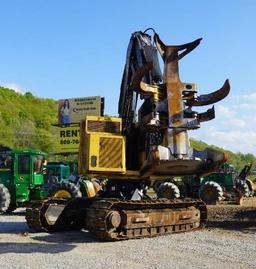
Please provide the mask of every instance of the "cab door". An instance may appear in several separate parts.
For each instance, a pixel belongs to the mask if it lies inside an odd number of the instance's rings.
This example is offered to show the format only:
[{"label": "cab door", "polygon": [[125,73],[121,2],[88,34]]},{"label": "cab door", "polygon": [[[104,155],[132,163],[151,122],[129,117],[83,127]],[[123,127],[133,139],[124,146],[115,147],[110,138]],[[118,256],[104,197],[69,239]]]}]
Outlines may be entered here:
[{"label": "cab door", "polygon": [[35,155],[30,157],[32,157],[32,164],[31,162],[32,167],[31,171],[32,171],[31,184],[34,187],[39,186],[44,184],[45,182],[43,171],[43,164],[44,156],[42,155]]},{"label": "cab door", "polygon": [[31,167],[30,156],[28,155],[23,154],[19,154],[15,157],[17,157],[16,162],[15,172],[16,190],[16,198],[17,202],[24,202],[29,200],[29,191],[31,179]]}]

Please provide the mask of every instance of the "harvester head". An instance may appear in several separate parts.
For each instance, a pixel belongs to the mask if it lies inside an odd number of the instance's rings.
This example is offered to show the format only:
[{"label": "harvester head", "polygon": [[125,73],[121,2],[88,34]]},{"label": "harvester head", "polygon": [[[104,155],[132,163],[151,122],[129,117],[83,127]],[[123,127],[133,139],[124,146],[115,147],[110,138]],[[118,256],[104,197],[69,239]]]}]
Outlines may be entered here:
[{"label": "harvester head", "polygon": [[[135,70],[130,78],[130,83],[127,83],[126,96],[132,95],[132,101],[130,106],[125,106],[134,109],[133,114],[135,114],[134,103],[137,103],[138,94],[144,101],[138,112],[138,121],[136,124],[145,134],[146,139],[145,152],[145,159],[141,166],[140,171],[142,175],[161,174],[186,175],[189,174],[200,175],[212,171],[227,160],[225,154],[219,151],[208,149],[200,152],[190,148],[188,136],[188,130],[192,130],[200,128],[200,123],[214,119],[215,115],[214,106],[202,113],[195,111],[193,107],[209,105],[213,104],[223,99],[229,94],[230,88],[229,80],[226,80],[221,88],[209,94],[199,95],[196,89],[196,84],[192,83],[185,83],[180,80],[179,71],[179,61],[186,55],[196,48],[200,44],[201,39],[182,45],[165,45],[155,32],[152,45],[150,36],[144,32],[137,32],[132,35],[129,54],[133,61],[127,64],[125,70],[128,74]],[[119,101],[119,111],[124,123],[124,130],[129,139],[130,128],[127,122],[136,122],[132,119],[127,120],[128,114],[124,105],[120,107]],[[160,54],[164,63],[164,71],[162,76],[159,75],[159,64],[156,58],[156,49]],[[139,57],[145,61],[138,62],[134,69],[134,59],[138,58],[138,47],[140,47],[144,57]],[[124,82],[129,80],[124,72],[121,94],[124,94]],[[120,102],[124,96],[120,95]],[[125,100],[129,103],[129,97]]]}]

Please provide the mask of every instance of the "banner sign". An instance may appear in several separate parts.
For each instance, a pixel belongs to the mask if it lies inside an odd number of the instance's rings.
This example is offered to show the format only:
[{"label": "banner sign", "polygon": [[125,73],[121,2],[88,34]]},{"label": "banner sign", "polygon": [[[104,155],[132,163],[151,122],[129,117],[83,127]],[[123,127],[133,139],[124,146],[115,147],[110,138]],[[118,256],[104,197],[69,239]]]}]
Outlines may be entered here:
[{"label": "banner sign", "polygon": [[58,124],[63,125],[65,124],[78,123],[88,115],[101,116],[103,113],[104,102],[104,98],[99,97],[101,96],[96,96],[94,97],[85,97],[69,99],[63,99],[59,100],[58,119]]},{"label": "banner sign", "polygon": [[80,127],[78,126],[69,126],[65,127],[62,127],[56,128],[57,136],[57,145],[56,152],[61,153],[70,153],[77,152],[77,154],[79,150],[80,134]]}]

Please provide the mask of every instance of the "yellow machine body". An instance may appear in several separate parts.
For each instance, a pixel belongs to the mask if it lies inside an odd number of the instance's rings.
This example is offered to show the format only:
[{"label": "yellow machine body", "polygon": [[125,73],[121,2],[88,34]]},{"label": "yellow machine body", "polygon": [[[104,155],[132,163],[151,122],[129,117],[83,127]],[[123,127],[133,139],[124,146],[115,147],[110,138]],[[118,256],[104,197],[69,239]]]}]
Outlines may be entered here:
[{"label": "yellow machine body", "polygon": [[80,174],[101,172],[108,173],[120,173],[122,174],[126,172],[125,157],[125,137],[121,133],[122,119],[115,117],[109,117],[87,116],[81,125],[80,132],[80,149],[79,172]]}]

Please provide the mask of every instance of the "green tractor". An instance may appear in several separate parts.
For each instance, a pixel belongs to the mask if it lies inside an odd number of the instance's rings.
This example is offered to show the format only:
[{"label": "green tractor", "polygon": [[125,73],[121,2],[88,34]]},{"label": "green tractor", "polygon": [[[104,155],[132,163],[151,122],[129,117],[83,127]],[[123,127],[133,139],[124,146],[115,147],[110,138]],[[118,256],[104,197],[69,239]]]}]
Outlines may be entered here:
[{"label": "green tractor", "polygon": [[181,178],[171,178],[165,181],[156,181],[153,186],[153,187],[159,198],[169,198],[174,199],[182,197],[200,198],[207,204],[215,204],[221,201],[224,201],[230,203],[241,203],[243,197],[255,196],[255,187],[252,181],[248,179],[252,164],[246,164],[239,174],[235,169],[233,165],[226,163],[224,163],[222,167],[217,171],[203,177],[187,177],[185,176]]},{"label": "green tractor", "polygon": [[251,164],[245,166],[239,174],[235,171],[234,166],[227,163],[225,163],[219,171],[214,172],[207,176],[195,179],[185,178],[184,181],[188,195],[188,196],[197,197],[199,196],[206,204],[215,204],[221,201],[240,203],[241,197],[247,197],[253,195],[253,190],[251,181],[247,179],[249,173],[251,168]]},{"label": "green tractor", "polygon": [[0,146],[0,212],[11,212],[19,206],[23,206],[24,205],[31,200],[35,200],[42,199],[47,197],[48,193],[47,189],[43,187],[45,182],[43,171],[43,163],[44,163],[46,154],[42,151],[33,149],[29,150],[14,150],[4,146]]},{"label": "green tractor", "polygon": [[76,174],[76,162],[65,163],[63,162],[49,162],[45,165],[46,153],[39,150],[32,149],[30,150],[16,150],[0,145],[0,213],[10,212],[14,211],[17,207],[26,206],[26,204],[32,200],[38,200],[43,199],[53,194],[56,189],[55,185],[59,186],[59,184],[70,185],[68,182],[76,179],[75,172]]},{"label": "green tractor", "polygon": [[51,196],[59,198],[63,198],[80,197],[83,195],[79,188],[84,189],[82,186],[85,180],[80,179],[78,175],[77,168],[77,161],[57,162],[51,161],[53,162],[48,162],[46,166],[45,165],[46,171],[46,185],[49,191],[49,196]]},{"label": "green tractor", "polygon": [[47,165],[45,166],[46,176],[46,184],[49,186],[56,183],[69,180],[71,173],[71,168],[69,164],[62,162],[47,162]]}]

